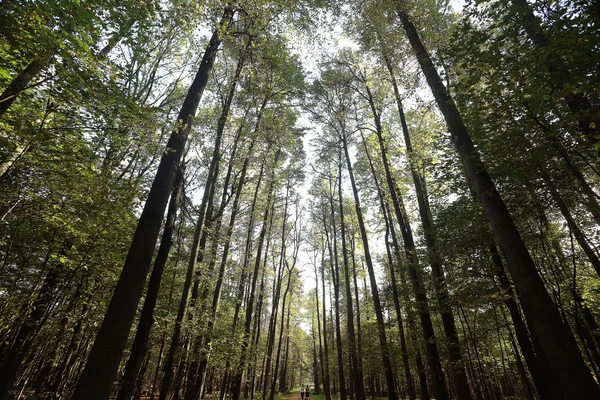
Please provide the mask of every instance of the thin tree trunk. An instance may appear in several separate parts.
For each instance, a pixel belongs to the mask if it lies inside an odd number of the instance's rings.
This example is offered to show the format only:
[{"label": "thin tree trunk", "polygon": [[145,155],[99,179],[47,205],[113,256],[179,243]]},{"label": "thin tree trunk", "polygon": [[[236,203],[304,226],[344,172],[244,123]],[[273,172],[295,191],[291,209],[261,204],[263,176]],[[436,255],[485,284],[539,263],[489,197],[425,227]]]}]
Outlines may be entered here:
[{"label": "thin tree trunk", "polygon": [[239,206],[239,202],[241,197],[241,193],[245,180],[247,169],[250,160],[250,156],[255,142],[254,138],[249,148],[249,154],[244,160],[239,181],[237,185],[235,196],[229,223],[225,237],[226,238],[215,288],[213,294],[213,298],[210,311],[207,317],[208,321],[207,331],[205,334],[204,341],[200,355],[200,359],[198,373],[198,381],[197,385],[199,389],[199,393],[203,393],[205,382],[207,365],[210,354],[210,346],[212,339],[216,315],[219,307],[223,284],[224,277],[231,243],[231,239]]},{"label": "thin tree trunk", "polygon": [[561,213],[567,222],[569,228],[575,237],[579,245],[587,257],[595,271],[600,277],[600,259],[585,237],[583,232],[578,225],[557,189],[550,177],[544,173],[543,173],[546,186],[552,198],[558,207]]},{"label": "thin tree trunk", "polygon": [[439,351],[437,345],[427,297],[421,275],[421,271],[411,228],[405,211],[403,202],[394,182],[390,168],[385,143],[378,133],[380,151],[385,172],[388,189],[391,195],[391,199],[404,242],[405,251],[408,264],[409,275],[415,297],[424,337],[428,363],[430,368],[431,376],[436,395],[436,399],[441,400],[448,400],[449,398],[444,380],[444,377],[439,356]]},{"label": "thin tree trunk", "polygon": [[277,351],[275,359],[275,365],[269,393],[269,400],[274,400],[275,396],[276,386],[278,371],[280,360],[281,349],[283,336],[284,327],[285,311],[286,303],[291,285],[292,277],[292,273],[295,267],[297,254],[297,249],[294,255],[294,259],[292,267],[288,269],[288,280],[285,292],[283,297],[282,304],[282,311],[281,309],[282,316],[279,335]]},{"label": "thin tree trunk", "polygon": [[[380,206],[383,214],[386,227],[386,248],[388,259],[393,299],[399,332],[402,358],[409,400],[416,400],[416,395],[414,383],[412,378],[407,348],[402,316],[399,299],[400,298],[396,278],[396,274],[392,257],[389,247],[390,232],[395,236],[394,228],[385,204],[384,196],[378,181],[373,163],[364,136],[361,131],[362,143],[367,157],[380,202]],[[401,261],[399,255],[399,248],[397,258],[398,266]]]},{"label": "thin tree trunk", "polygon": [[[340,400],[346,400],[347,397],[343,364],[343,350],[341,338],[341,328],[340,315],[339,311],[340,307],[339,302],[340,298],[339,279],[339,270],[336,232],[335,216],[335,212],[333,200],[333,194],[330,181],[329,206],[330,206],[332,230],[331,239],[333,246],[333,252],[332,250],[328,232],[326,219],[324,217],[324,227],[328,243],[328,248],[331,260],[330,264],[332,271],[332,277],[334,290],[336,318],[335,322],[336,326],[336,337],[337,359],[338,363],[337,367],[338,371]],[[341,160],[338,163],[338,173],[341,174]]]},{"label": "thin tree trunk", "polygon": [[388,398],[392,400],[398,399],[395,386],[393,373],[388,345],[386,335],[382,309],[374,270],[369,247],[368,239],[363,219],[358,191],[354,177],[351,161],[349,156],[347,140],[344,132],[341,137],[351,184],[355,202],[355,209],[364,249],[365,260],[369,274],[371,289],[377,322],[379,343],[380,344],[382,361],[388,389]]},{"label": "thin tree trunk", "polygon": [[279,388],[279,392],[282,393],[286,391],[289,387],[287,382],[289,359],[290,330],[291,307],[292,306],[288,307],[288,312],[286,326],[286,337],[285,341],[284,362],[283,367],[280,375]]},{"label": "thin tree trunk", "polygon": [[245,326],[241,348],[241,353],[240,362],[237,368],[233,383],[233,389],[232,396],[233,400],[240,400],[242,386],[248,353],[249,337],[253,311],[256,285],[260,268],[260,262],[262,254],[262,248],[266,234],[269,215],[273,198],[273,189],[275,182],[275,173],[279,157],[281,153],[280,148],[276,152],[271,179],[267,193],[267,206],[264,211],[262,227],[259,236],[257,246],[257,254],[250,287],[249,298],[246,309]]},{"label": "thin tree trunk", "polygon": [[[43,283],[32,304],[30,312],[20,326],[14,340],[9,344],[0,369],[0,399],[3,400],[7,398],[9,392],[13,387],[16,382],[18,372],[38,333],[53,305],[56,300],[56,288],[60,283],[64,275],[64,269],[62,265],[55,263],[51,263],[50,268],[45,277]],[[63,256],[68,246],[66,242],[61,252]]]},{"label": "thin tree trunk", "polygon": [[[362,354],[362,335],[361,318],[360,307],[359,294],[357,280],[356,263],[354,237],[351,237],[351,248],[352,260],[353,274],[354,288],[356,303],[357,343],[357,363],[358,375],[363,383],[364,379],[363,352]],[[363,399],[366,399],[366,390],[363,384],[362,392]]]},{"label": "thin tree trunk", "polygon": [[[326,314],[326,309],[325,300],[326,296],[325,285],[325,265],[324,253],[325,249],[323,249],[321,267],[322,284],[323,298],[322,304],[323,314],[323,339],[324,357],[325,358],[321,357],[322,363],[324,362],[323,370],[324,368],[323,378],[325,393],[325,400],[331,400],[331,392],[330,379],[329,370],[330,372],[329,363],[329,355],[328,346]],[[326,223],[325,218],[323,223]],[[324,205],[321,206],[324,208]],[[316,271],[315,274],[316,277]]]},{"label": "thin tree trunk", "polygon": [[555,380],[546,378],[540,366],[540,361],[537,356],[534,347],[529,338],[528,330],[522,318],[507,275],[505,273],[501,258],[496,246],[490,246],[489,249],[495,269],[495,273],[504,296],[503,300],[506,306],[509,310],[517,338],[520,347],[537,390],[540,400],[548,400],[552,399],[552,392],[558,388],[553,388]]},{"label": "thin tree trunk", "polygon": [[[267,341],[266,360],[264,372],[264,378],[262,388],[262,399],[264,400],[269,396],[269,386],[271,383],[271,366],[276,333],[277,317],[279,310],[279,306],[283,276],[283,271],[286,248],[285,240],[286,238],[286,230],[285,226],[287,221],[287,215],[290,185],[289,186],[289,180],[286,185],[286,192],[284,205],[281,238],[281,248],[277,272],[274,278],[273,286],[275,287],[273,298],[271,314],[269,324],[269,335]],[[283,320],[284,310],[282,310],[282,322]]]},{"label": "thin tree trunk", "polygon": [[348,259],[348,251],[346,241],[346,231],[345,216],[343,202],[342,176],[341,171],[338,175],[338,182],[340,225],[340,231],[342,246],[342,256],[344,267],[344,273],[346,296],[346,310],[348,350],[350,355],[351,377],[351,381],[354,385],[354,398],[358,400],[365,400],[363,377],[359,375],[358,360],[356,345],[356,341],[354,325],[354,318],[350,271],[350,267]]},{"label": "thin tree trunk", "polygon": [[[472,397],[463,363],[455,321],[450,302],[448,289],[438,250],[436,233],[425,189],[425,179],[419,175],[415,164],[411,140],[401,100],[400,94],[391,63],[385,50],[383,50],[383,57],[390,75],[402,128],[405,144],[408,155],[410,169],[417,197],[420,217],[435,285],[435,291],[447,341],[449,359],[457,397],[458,399],[471,400]],[[376,130],[381,149],[385,147],[380,119],[377,113],[372,95],[368,86],[366,85],[377,128]]]},{"label": "thin tree trunk", "polygon": [[[240,75],[244,65],[248,46],[245,47],[239,58],[234,74],[230,83],[229,88],[217,125],[215,144],[200,211],[200,216],[198,220],[197,229],[202,229],[204,216],[203,207],[206,203],[212,204],[216,188],[218,172],[221,157],[220,150],[222,138],[235,94]],[[188,377],[188,392],[185,397],[189,400],[199,398],[204,382],[207,363],[206,347],[202,348],[204,343],[207,339],[199,336],[194,342],[193,354],[200,354],[200,360],[195,360],[190,367],[190,373]],[[242,129],[240,126],[234,145],[227,175],[225,180],[221,204],[218,214],[216,226],[214,230],[212,258],[207,269],[207,275],[211,274],[214,267],[219,234],[222,220],[221,216],[226,202],[226,192],[231,175],[235,154]],[[196,262],[201,262],[204,254],[204,246],[200,245],[200,253],[193,246],[192,253],[193,257],[200,259]],[[201,276],[197,276],[192,295],[192,302],[194,302],[198,294]],[[200,307],[208,295],[208,288],[206,288],[201,296]],[[212,220],[210,227],[207,222],[203,229],[208,233],[212,225]],[[207,215],[212,214],[208,211]]]}]

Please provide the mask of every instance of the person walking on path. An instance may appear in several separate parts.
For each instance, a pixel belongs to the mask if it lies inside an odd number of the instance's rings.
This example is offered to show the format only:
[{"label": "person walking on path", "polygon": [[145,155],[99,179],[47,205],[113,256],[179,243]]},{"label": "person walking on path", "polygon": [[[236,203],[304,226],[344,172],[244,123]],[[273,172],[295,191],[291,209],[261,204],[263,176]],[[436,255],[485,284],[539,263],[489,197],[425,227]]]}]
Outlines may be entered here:
[{"label": "person walking on path", "polygon": [[305,399],[308,400],[310,399],[310,390],[309,385],[306,385],[306,388],[304,394],[305,392]]},{"label": "person walking on path", "polygon": [[301,400],[304,400],[305,396],[304,386],[301,386]]}]

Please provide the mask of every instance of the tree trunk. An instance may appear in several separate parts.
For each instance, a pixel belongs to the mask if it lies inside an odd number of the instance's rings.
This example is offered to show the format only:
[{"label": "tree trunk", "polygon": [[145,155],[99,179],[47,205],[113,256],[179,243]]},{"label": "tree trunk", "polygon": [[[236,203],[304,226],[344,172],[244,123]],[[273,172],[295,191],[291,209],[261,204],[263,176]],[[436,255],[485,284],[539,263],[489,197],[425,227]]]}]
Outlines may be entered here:
[{"label": "tree trunk", "polygon": [[526,363],[537,390],[540,400],[549,400],[553,398],[552,393],[558,390],[555,386],[556,380],[550,377],[546,377],[540,365],[540,361],[537,356],[534,347],[529,338],[528,330],[523,320],[515,298],[513,294],[510,282],[505,272],[500,255],[495,246],[490,246],[489,249],[495,269],[495,273],[501,289],[503,293],[503,300],[506,306],[509,310],[517,338]]},{"label": "tree trunk", "polygon": [[[325,298],[326,294],[325,289],[325,268],[324,249],[322,255],[321,269],[322,283],[323,299],[322,303],[323,315],[323,344],[324,356],[321,357],[321,362],[324,362],[323,369],[324,369],[323,376],[323,381],[325,393],[325,400],[331,400],[331,392],[330,379],[329,370],[330,372],[329,363],[328,338],[327,337],[327,326]],[[325,205],[322,205],[323,210]],[[325,217],[324,222],[325,224]],[[316,270],[315,275],[316,277]]]},{"label": "tree trunk", "polygon": [[0,162],[0,182],[6,178],[11,170],[14,164],[26,154],[31,148],[31,144],[25,144],[25,145],[17,143],[14,148],[2,162]]},{"label": "tree trunk", "polygon": [[279,392],[282,393],[286,391],[289,387],[287,382],[289,359],[290,330],[291,305],[288,309],[288,312],[286,326],[286,333],[284,357],[284,362],[283,367],[281,371],[279,383]]},{"label": "tree trunk", "polygon": [[[362,383],[364,380],[363,354],[362,351],[362,337],[361,320],[360,305],[358,287],[357,281],[356,262],[355,252],[354,237],[352,237],[351,242],[352,265],[353,269],[353,276],[354,288],[356,303],[356,312],[357,334],[357,364],[358,374]],[[366,390],[363,383],[362,391],[363,400],[366,399]]]},{"label": "tree trunk", "polygon": [[349,155],[346,136],[343,132],[341,136],[347,167],[354,197],[356,213],[359,227],[363,244],[366,265],[369,273],[371,289],[377,322],[379,343],[380,343],[381,353],[385,376],[388,389],[388,398],[392,400],[398,399],[395,386],[393,373],[385,330],[383,315],[376,279],[370,252],[368,240],[362,214],[358,192]]},{"label": "tree trunk", "polygon": [[277,162],[281,153],[281,149],[277,149],[274,162],[271,179],[267,193],[267,206],[264,211],[262,227],[259,236],[257,246],[257,254],[250,287],[249,298],[246,309],[245,322],[245,326],[241,348],[241,355],[240,362],[236,369],[236,373],[234,377],[232,396],[233,400],[240,400],[242,386],[248,353],[249,337],[253,311],[256,285],[260,268],[260,262],[262,254],[262,248],[266,234],[270,210],[273,199],[273,189],[275,182],[275,174]]},{"label": "tree trunk", "polygon": [[[221,145],[223,135],[241,72],[243,68],[247,52],[247,45],[239,57],[237,65],[230,83],[229,88],[217,125],[214,148],[206,184],[200,210],[200,214],[197,225],[197,230],[204,229],[207,233],[212,226],[207,223],[202,227],[205,219],[204,214],[207,204],[210,210],[214,198],[221,155]],[[193,354],[200,354],[200,361],[195,360],[190,367],[190,373],[188,377],[188,391],[185,396],[189,400],[199,398],[205,376],[207,360],[205,356],[205,350],[201,348],[206,338],[198,337],[194,340]],[[241,132],[241,127],[232,152],[232,158],[224,186],[222,202],[218,214],[218,221],[214,230],[216,233],[213,238],[214,254],[207,270],[207,275],[211,274],[215,266],[214,259],[218,242],[217,236],[220,231],[222,210],[225,205],[225,195],[230,178],[233,161]],[[202,262],[205,246],[201,245],[197,247],[194,242],[190,261]],[[192,294],[192,303],[194,303],[198,294],[200,282],[200,274],[197,275]],[[202,294],[201,306],[208,295],[208,287]],[[210,216],[211,212],[205,213]],[[204,369],[199,372],[199,368]]]},{"label": "tree trunk", "polygon": [[213,298],[211,308],[207,317],[208,323],[200,356],[198,372],[198,381],[196,384],[199,389],[199,393],[203,393],[204,389],[208,361],[210,354],[210,348],[216,315],[218,311],[222,291],[223,283],[231,242],[231,236],[233,231],[241,197],[241,193],[245,180],[247,169],[250,159],[250,155],[254,146],[255,140],[253,140],[249,148],[249,154],[244,160],[238,184],[236,189],[234,201],[226,234],[225,236],[226,240],[222,255],[216,285],[213,294]]},{"label": "tree trunk", "polygon": [[409,275],[414,294],[424,336],[428,362],[430,369],[432,381],[436,395],[436,399],[441,400],[448,400],[449,398],[444,380],[444,377],[439,356],[439,351],[437,345],[427,297],[421,275],[421,271],[411,228],[404,207],[403,201],[397,189],[391,173],[386,147],[382,137],[378,133],[379,145],[387,183],[397,220],[402,234],[408,266]]},{"label": "tree trunk", "polygon": [[51,57],[46,58],[48,59],[35,59],[29,63],[25,69],[18,74],[0,96],[0,119],[3,116],[17,98],[19,94],[26,90],[30,85],[31,81],[47,66],[50,61]]},{"label": "tree trunk", "polygon": [[[380,202],[380,206],[383,214],[386,227],[386,251],[388,259],[393,299],[399,332],[402,358],[409,400],[416,400],[416,395],[414,383],[412,377],[408,354],[401,310],[399,299],[400,298],[396,278],[396,272],[394,268],[394,264],[389,246],[391,232],[395,238],[393,223],[388,214],[384,196],[378,181],[373,163],[369,153],[366,141],[361,131],[362,141],[369,164]],[[398,266],[401,261],[399,255],[399,248],[397,258]]]},{"label": "tree trunk", "polygon": [[[400,94],[391,63],[384,49],[383,57],[390,75],[402,128],[411,173],[413,180],[418,203],[420,217],[427,248],[429,260],[434,280],[435,291],[447,341],[449,359],[457,397],[458,399],[471,400],[472,397],[463,363],[455,321],[450,302],[448,289],[438,250],[436,232],[426,194],[424,177],[419,176],[415,163],[410,135],[403,109]],[[377,128],[376,130],[381,149],[385,147],[380,119],[375,106],[369,87],[367,86],[368,93]]]},{"label": "tree trunk", "polygon": [[[269,335],[267,341],[266,359],[264,371],[264,378],[262,390],[262,399],[265,400],[269,394],[269,386],[271,383],[271,368],[276,331],[277,321],[277,317],[279,310],[279,305],[281,293],[281,288],[283,281],[283,272],[286,244],[285,245],[287,215],[290,187],[289,182],[286,185],[286,193],[284,205],[281,238],[281,247],[278,267],[276,275],[274,277],[275,280],[273,284],[275,288],[273,296],[272,307],[269,324]],[[284,310],[282,310],[282,323],[283,321]],[[275,381],[276,376],[272,377]]]},{"label": "tree trunk", "polygon": [[141,297],[169,195],[175,180],[175,175],[199,103],[205,87],[221,41],[233,16],[233,10],[227,8],[218,27],[215,31],[204,54],[201,64],[178,116],[179,125],[171,135],[165,152],[162,157],[148,197],[137,226],[122,272],[93,346],[84,370],[75,389],[72,400],[106,400],[110,395],[112,386],[127,340],[128,335]]},{"label": "tree trunk", "polygon": [[281,349],[283,339],[284,323],[286,307],[286,303],[291,285],[292,277],[292,273],[295,267],[296,260],[297,254],[297,250],[294,255],[294,259],[292,267],[288,269],[288,280],[285,292],[283,297],[281,314],[282,314],[279,336],[277,350],[275,360],[275,365],[269,393],[269,400],[274,400],[275,396],[277,378],[279,365],[280,361]]},{"label": "tree trunk", "polygon": [[398,7],[398,14],[429,85],[451,133],[452,140],[460,156],[468,179],[483,208],[485,214],[491,224],[496,237],[507,259],[509,268],[529,327],[541,345],[540,351],[544,353],[563,393],[563,398],[600,398],[600,390],[585,363],[572,333],[562,320],[556,306],[552,301],[536,269],[535,265],[505,204],[484,166],[452,98],[445,87],[417,33],[416,28],[402,9]]},{"label": "tree trunk", "polygon": [[131,354],[127,363],[122,380],[120,389],[117,396],[117,400],[130,400],[133,394],[135,387],[135,383],[141,368],[143,360],[148,348],[148,342],[151,328],[154,323],[154,310],[157,301],[163,273],[172,244],[173,231],[175,226],[176,215],[179,208],[183,190],[184,180],[184,166],[182,165],[178,171],[174,189],[173,189],[167,215],[166,222],[159,248],[151,275],[146,296],[132,347]]},{"label": "tree trunk", "polygon": [[[31,349],[35,338],[44,322],[56,299],[56,288],[61,284],[61,280],[64,276],[64,265],[52,262],[42,284],[31,306],[31,311],[27,316],[20,326],[16,335],[8,347],[0,369],[0,399],[3,400],[7,398],[9,392],[15,383],[19,370],[27,354]],[[60,253],[65,254],[66,249],[71,246],[66,243]],[[50,248],[48,255],[52,252]]]},{"label": "tree trunk", "polygon": [[595,271],[600,277],[600,259],[587,241],[583,232],[578,225],[562,197],[559,193],[550,177],[542,171],[546,186],[552,198],[558,207],[561,213],[565,219],[569,228],[575,237],[579,245],[587,257]]},{"label": "tree trunk", "polygon": [[348,250],[346,242],[346,237],[345,216],[343,202],[342,176],[341,171],[338,175],[339,212],[340,216],[340,231],[342,246],[342,256],[344,267],[344,273],[346,296],[345,294],[346,302],[347,338],[348,342],[347,347],[350,355],[351,377],[351,381],[354,385],[354,399],[361,400],[365,399],[363,377],[359,375],[358,358],[356,348],[356,341],[354,325],[354,318],[350,271],[350,267],[348,259]]},{"label": "tree trunk", "polygon": [[[335,214],[333,199],[333,194],[330,181],[329,205],[330,207],[332,228],[331,241],[329,241],[329,235],[327,227],[327,220],[324,218],[323,222],[328,244],[328,249],[330,257],[330,266],[331,268],[335,302],[335,309],[336,341],[338,369],[340,400],[346,400],[347,396],[345,382],[343,363],[343,350],[341,338],[340,306],[339,303],[340,298],[339,285],[339,272],[338,257],[336,233]],[[338,163],[338,173],[341,174],[341,160]],[[333,246],[333,251],[332,251],[331,242]]]}]

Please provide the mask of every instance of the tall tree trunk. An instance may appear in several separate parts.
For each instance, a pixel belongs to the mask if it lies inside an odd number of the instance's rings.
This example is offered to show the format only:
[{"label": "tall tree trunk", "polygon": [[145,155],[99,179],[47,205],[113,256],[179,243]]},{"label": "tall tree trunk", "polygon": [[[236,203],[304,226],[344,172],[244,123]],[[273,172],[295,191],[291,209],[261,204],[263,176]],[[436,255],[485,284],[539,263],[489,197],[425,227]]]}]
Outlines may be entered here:
[{"label": "tall tree trunk", "polygon": [[169,195],[175,180],[175,175],[199,103],[205,87],[221,41],[233,16],[233,9],[227,8],[205,51],[200,67],[185,99],[177,119],[179,124],[172,134],[162,157],[154,180],[135,232],[122,272],[84,369],[75,389],[72,400],[106,400],[109,396],[136,312],[139,301],[141,297]]},{"label": "tall tree trunk", "polygon": [[269,400],[274,400],[275,396],[277,378],[280,361],[281,350],[283,338],[284,325],[285,314],[286,308],[286,304],[290,289],[292,280],[292,274],[295,267],[296,259],[297,255],[297,251],[295,251],[293,264],[291,268],[288,269],[288,280],[285,292],[283,297],[281,315],[282,313],[279,336],[274,368],[273,377],[271,382],[269,396]]},{"label": "tall tree trunk", "polygon": [[[356,260],[355,251],[356,251],[354,239],[354,234],[353,232],[351,240],[352,268],[353,274],[354,289],[356,302],[357,344],[357,363],[358,375],[363,383],[364,379],[363,352],[362,351],[362,332],[361,319],[360,304],[358,286],[357,281]],[[366,390],[363,384],[362,391],[363,398],[366,399]]]},{"label": "tall tree trunk", "polygon": [[513,293],[511,284],[505,272],[501,257],[495,245],[491,245],[489,249],[494,267],[496,276],[503,294],[503,300],[510,313],[517,338],[526,363],[537,390],[540,400],[549,400],[553,398],[552,393],[559,389],[554,387],[556,381],[550,377],[546,377],[543,372],[537,355],[529,337],[528,330],[523,320],[515,298]]},{"label": "tall tree trunk", "polygon": [[361,400],[365,399],[363,377],[359,375],[358,360],[356,345],[356,341],[354,325],[354,318],[350,271],[350,267],[348,259],[348,250],[346,242],[346,229],[345,216],[343,202],[342,176],[341,171],[338,175],[338,194],[340,222],[340,231],[342,247],[342,258],[344,266],[344,271],[346,307],[347,333],[347,338],[348,342],[347,347],[350,355],[351,379],[354,386],[354,399]]},{"label": "tall tree trunk", "polygon": [[[329,235],[327,227],[327,221],[324,217],[324,227],[328,244],[328,249],[331,261],[330,263],[334,290],[335,312],[336,312],[335,319],[336,330],[337,366],[338,371],[340,400],[346,400],[347,397],[343,364],[343,350],[341,338],[340,305],[339,270],[336,231],[335,214],[333,199],[333,194],[330,181],[329,205],[330,207],[332,228],[331,243],[329,240]],[[341,174],[341,160],[338,160],[338,174]],[[333,252],[331,244],[333,244]]]},{"label": "tall tree trunk", "polygon": [[[316,304],[317,324],[317,331],[319,346],[319,360],[320,372],[324,390],[327,400],[328,384],[325,377],[325,369],[324,367],[325,363],[323,351],[323,346],[322,331],[325,337],[324,331],[325,327],[323,324],[323,332],[321,326],[321,322],[319,300],[319,286],[318,273],[316,261],[316,256],[313,273],[314,271],[315,281],[315,300]],[[323,246],[321,256],[321,263],[324,263],[324,258],[325,250]]]},{"label": "tall tree trunk", "polygon": [[411,227],[404,209],[404,203],[397,189],[391,171],[386,147],[380,133],[378,133],[378,140],[388,188],[398,223],[402,234],[408,266],[409,275],[415,298],[418,312],[424,337],[428,363],[430,368],[432,382],[438,400],[448,400],[449,398],[445,383],[437,345],[426,292],[421,275],[422,272],[420,267]]},{"label": "tall tree trunk", "polygon": [[[407,348],[400,303],[400,299],[396,277],[396,272],[394,268],[394,263],[389,246],[390,240],[390,234],[393,233],[395,238],[393,222],[389,216],[385,202],[385,198],[382,190],[380,186],[364,135],[361,133],[362,143],[367,157],[380,202],[380,206],[383,214],[386,227],[386,251],[388,259],[393,299],[399,332],[402,358],[409,400],[416,400],[416,395],[414,383],[412,377]],[[400,263],[399,250],[398,248],[397,262]]]},{"label": "tall tree trunk", "polygon": [[[286,187],[286,191],[283,214],[281,237],[281,248],[277,272],[274,278],[273,286],[275,287],[273,298],[271,314],[269,324],[269,335],[267,340],[266,359],[264,371],[264,378],[262,390],[262,399],[265,400],[269,396],[269,389],[271,382],[271,375],[273,351],[275,340],[277,321],[283,276],[284,261],[286,250],[286,226],[287,220],[290,184],[288,180]],[[283,320],[284,310],[282,310],[282,322]],[[276,376],[272,377],[275,381]]]},{"label": "tall tree trunk", "polygon": [[[217,182],[218,171],[221,155],[220,149],[223,135],[241,72],[243,68],[248,48],[248,44],[243,50],[238,60],[234,74],[229,85],[229,89],[218,120],[215,138],[215,144],[201,206],[197,229],[201,229],[204,217],[204,207],[208,195],[208,203],[212,204]],[[186,395],[186,399],[195,399],[199,397],[206,371],[205,352],[201,347],[205,339],[199,336],[194,342],[194,347],[193,354],[200,354],[200,360],[192,363],[188,377],[189,389]],[[218,245],[218,234],[220,230],[222,218],[221,217],[226,201],[226,191],[231,175],[235,154],[241,133],[242,128],[240,128],[234,144],[234,150],[232,150],[232,158],[225,181],[220,209],[218,213],[218,220],[215,229],[216,233],[213,238],[213,245],[214,249],[207,273],[211,274],[215,266],[216,248]],[[195,300],[200,282],[197,278],[194,287],[194,291],[191,297]],[[208,295],[208,287],[203,292],[202,299],[199,303],[200,307]],[[192,255],[196,258],[200,255],[194,246],[192,250]],[[199,371],[201,362],[205,364],[202,367],[204,371]],[[200,246],[201,255],[204,253],[204,247]],[[207,232],[209,229],[208,224],[204,228]]]},{"label": "tall tree trunk", "polygon": [[279,383],[279,392],[282,393],[286,391],[289,387],[287,382],[289,359],[290,332],[291,307],[291,305],[288,309],[286,327],[286,333],[284,357],[284,363],[281,371]]},{"label": "tall tree trunk", "polygon": [[[410,304],[412,303],[409,297],[407,290],[402,290],[403,301],[406,305],[407,311],[407,319],[409,330],[409,335],[411,343],[415,353],[415,362],[419,379],[419,385],[422,400],[429,400],[430,396],[426,373],[424,364],[422,360],[420,345],[418,340],[417,325],[414,317],[414,313],[411,308]],[[398,266],[402,266],[402,259],[399,241],[393,224],[391,220],[391,216],[392,214],[387,203],[385,205],[387,212],[394,253]],[[406,288],[407,284],[404,270],[400,270],[400,281],[401,287]]]},{"label": "tall tree trunk", "polygon": [[[411,173],[413,180],[418,203],[420,217],[427,248],[429,260],[434,280],[434,286],[447,343],[449,359],[457,397],[458,399],[471,400],[472,397],[463,363],[455,321],[450,302],[448,289],[438,250],[436,232],[426,194],[424,177],[419,176],[415,162],[410,134],[408,128],[398,87],[391,62],[383,46],[382,40],[383,58],[390,75],[402,128]],[[376,125],[376,131],[381,148],[385,148],[380,118],[375,107],[374,101],[369,87],[366,85]]]},{"label": "tall tree trunk", "polygon": [[249,297],[246,308],[245,322],[245,326],[241,348],[240,362],[236,369],[236,372],[234,376],[232,396],[233,400],[239,400],[240,398],[244,376],[244,372],[248,355],[249,338],[253,312],[254,310],[254,304],[256,284],[260,268],[260,262],[262,254],[262,248],[265,239],[271,206],[273,199],[273,190],[275,182],[275,173],[277,166],[277,162],[281,153],[281,148],[276,151],[275,159],[272,168],[271,179],[267,193],[267,205],[264,212],[261,230],[259,234],[255,264],[250,286]]},{"label": "tall tree trunk", "polygon": [[154,323],[154,310],[158,297],[163,273],[173,241],[172,240],[177,211],[179,208],[183,190],[184,180],[184,165],[179,167],[176,179],[175,186],[172,192],[164,230],[159,248],[151,275],[145,299],[129,359],[126,365],[119,392],[118,391],[117,400],[130,400],[134,392],[136,380],[140,371],[141,366],[148,348],[148,342],[151,328]]},{"label": "tall tree trunk", "polygon": [[231,242],[231,236],[233,231],[241,197],[241,193],[245,180],[247,169],[255,142],[254,138],[249,148],[249,154],[244,160],[236,190],[229,222],[225,238],[225,242],[220,264],[216,285],[213,294],[213,298],[210,310],[207,316],[208,321],[200,356],[197,381],[198,393],[202,393],[204,390],[206,374],[210,352],[210,347],[212,340],[216,315],[218,310],[222,291],[223,283]]},{"label": "tall tree trunk", "polygon": [[[241,308],[245,290],[247,276],[247,272],[249,268],[253,234],[255,221],[255,213],[259,191],[264,173],[265,163],[264,159],[263,159],[254,192],[251,206],[244,253],[244,259],[242,265],[242,270],[240,276],[235,302],[234,316],[232,326],[232,335],[236,334],[238,325],[239,315]],[[231,371],[231,365],[229,359],[226,364],[225,373],[220,392],[220,400],[224,400],[231,383],[232,376],[234,371]]]},{"label": "tall tree trunk", "polygon": [[528,325],[541,344],[540,351],[545,353],[561,389],[563,398],[600,398],[600,390],[585,363],[572,333],[562,320],[556,306],[552,301],[536,269],[535,265],[505,204],[485,168],[451,96],[444,85],[419,37],[415,27],[404,10],[398,7],[398,14],[421,67],[449,129],[455,146],[459,154],[468,179],[492,227],[499,244],[506,257],[508,264]]},{"label": "tall tree trunk", "polygon": [[314,326],[314,308],[312,311],[312,330],[313,348],[313,371],[314,393],[316,394],[320,392],[320,377],[318,363],[319,365],[319,360],[317,354],[316,338]]},{"label": "tall tree trunk", "polygon": [[[253,333],[254,337],[254,341],[253,344],[256,349],[260,340],[261,328],[261,317],[264,300],[265,284],[266,260],[265,256],[265,264],[261,273],[261,282],[258,303],[257,311],[255,321],[255,325]],[[252,375],[252,381],[250,389],[250,400],[254,400],[256,385],[256,373],[257,367],[258,353],[259,352],[255,351],[252,361],[251,361],[254,372]],[[265,253],[268,253],[269,244],[270,240],[269,241],[268,239],[266,248]],[[273,212],[271,215],[270,228],[272,228]],[[270,232],[269,234],[269,239],[270,239]]]},{"label": "tall tree trunk", "polygon": [[[325,249],[323,249],[321,266],[322,285],[323,297],[322,305],[323,313],[323,342],[324,358],[322,355],[321,359],[324,364],[323,369],[324,369],[323,378],[325,394],[325,400],[331,400],[331,392],[330,379],[329,370],[330,372],[329,363],[328,338],[327,337],[327,326],[325,298],[326,297],[325,286],[325,264],[324,253]],[[322,204],[321,206],[324,212],[324,205]],[[323,222],[326,223],[325,217]],[[315,274],[316,277],[316,271]]]},{"label": "tall tree trunk", "polygon": [[364,249],[365,261],[369,275],[371,288],[377,323],[379,343],[380,344],[382,361],[388,389],[388,398],[392,400],[398,399],[395,386],[393,372],[386,335],[382,309],[374,270],[370,252],[367,234],[360,205],[360,201],[349,154],[346,136],[342,133],[341,138],[347,166],[355,202],[355,209]]}]

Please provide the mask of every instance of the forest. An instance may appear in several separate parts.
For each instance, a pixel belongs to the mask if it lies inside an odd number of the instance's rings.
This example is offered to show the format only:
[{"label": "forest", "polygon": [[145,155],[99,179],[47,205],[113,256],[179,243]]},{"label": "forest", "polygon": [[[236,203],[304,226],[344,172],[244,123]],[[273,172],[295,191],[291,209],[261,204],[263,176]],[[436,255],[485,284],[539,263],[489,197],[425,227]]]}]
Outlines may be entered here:
[{"label": "forest", "polygon": [[600,2],[583,0],[3,0],[0,9],[0,400],[201,400],[264,400],[299,399],[300,388],[309,385],[313,400],[419,399],[426,400],[600,400]]}]

